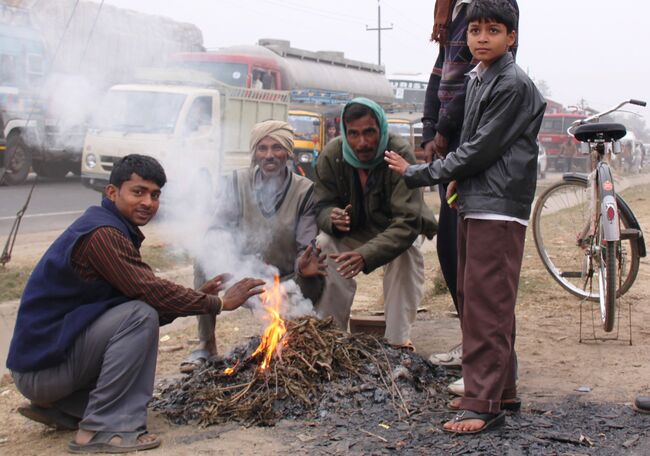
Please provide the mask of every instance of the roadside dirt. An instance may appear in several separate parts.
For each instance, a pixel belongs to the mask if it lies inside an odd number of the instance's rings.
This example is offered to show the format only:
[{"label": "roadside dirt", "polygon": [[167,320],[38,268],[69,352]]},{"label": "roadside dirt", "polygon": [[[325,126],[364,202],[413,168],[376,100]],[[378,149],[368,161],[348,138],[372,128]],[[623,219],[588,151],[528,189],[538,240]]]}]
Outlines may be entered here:
[{"label": "roadside dirt", "polygon": [[[593,340],[594,334],[598,337],[606,336],[592,322],[592,307],[590,303],[583,304],[582,325],[580,321],[580,301],[564,291],[552,280],[539,261],[529,229],[521,281],[517,312],[518,326],[517,348],[519,363],[519,394],[524,403],[524,409],[533,409],[548,404],[568,401],[629,404],[637,393],[650,393],[650,302],[650,270],[648,258],[642,258],[638,278],[632,289],[621,299],[621,312],[615,332],[607,335],[611,340]],[[283,421],[273,428],[244,428],[235,423],[206,429],[169,425],[157,413],[150,412],[149,429],[163,437],[163,446],[148,455],[235,454],[265,455],[285,453],[291,449],[298,454],[306,454],[297,449],[296,442],[308,442],[307,431],[315,429],[316,423]],[[69,432],[55,432],[21,417],[15,410],[24,400],[5,377],[0,386],[0,454],[42,455],[47,454],[65,454],[66,443],[74,435]],[[424,356],[445,350],[461,340],[457,320],[449,315],[452,306],[447,294],[434,294],[432,283],[439,273],[433,246],[425,245],[428,286],[429,290],[413,331],[413,339],[418,353]],[[157,379],[170,378],[178,375],[178,365],[191,349],[195,338],[194,318],[178,319],[172,326],[162,329]],[[260,333],[264,323],[254,320],[247,310],[239,310],[219,318],[217,333],[220,351],[225,352],[251,335]],[[650,175],[627,179],[634,186],[623,193],[646,233],[650,233]],[[363,315],[380,309],[381,271],[361,279],[353,312]],[[44,240],[33,238],[16,246],[16,254],[28,252],[37,257],[53,238],[49,233]],[[185,267],[169,275],[172,279],[190,285],[192,269]],[[431,435],[437,434],[438,421],[429,425]],[[381,428],[366,430],[372,434],[380,433]],[[337,452],[320,450],[318,454],[333,454]],[[594,450],[586,450],[580,453],[599,454]],[[577,392],[578,388],[590,391],[585,393]],[[349,428],[348,433],[359,434]]]}]

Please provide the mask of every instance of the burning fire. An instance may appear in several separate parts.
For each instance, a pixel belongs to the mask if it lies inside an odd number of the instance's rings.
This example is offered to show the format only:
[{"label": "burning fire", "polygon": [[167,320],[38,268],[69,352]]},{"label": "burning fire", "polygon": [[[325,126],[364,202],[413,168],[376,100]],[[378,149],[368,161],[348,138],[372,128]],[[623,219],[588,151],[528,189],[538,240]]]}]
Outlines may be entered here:
[{"label": "burning fire", "polygon": [[[284,321],[280,315],[280,308],[283,301],[286,300],[286,291],[280,282],[280,278],[276,275],[274,279],[274,283],[272,287],[265,290],[260,296],[265,310],[269,313],[270,323],[266,328],[260,344],[250,358],[254,358],[259,354],[264,353],[263,359],[260,365],[260,370],[265,371],[269,366],[274,353],[280,355],[283,345],[281,342],[287,330]],[[231,376],[239,363],[239,360],[236,365],[230,368],[225,369],[224,373]]]}]

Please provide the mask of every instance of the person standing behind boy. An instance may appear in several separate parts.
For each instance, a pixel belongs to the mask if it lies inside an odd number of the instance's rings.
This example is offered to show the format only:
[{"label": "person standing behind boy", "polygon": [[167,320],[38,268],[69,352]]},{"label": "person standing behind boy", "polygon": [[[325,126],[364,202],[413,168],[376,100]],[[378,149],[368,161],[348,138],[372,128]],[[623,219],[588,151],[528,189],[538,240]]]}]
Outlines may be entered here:
[{"label": "person standing behind boy", "polygon": [[[427,87],[422,120],[423,124],[423,133],[422,144],[428,161],[446,156],[448,152],[458,147],[463,121],[466,86],[466,75],[477,65],[467,45],[467,9],[474,0],[435,0],[434,25],[431,40],[439,43],[439,51]],[[439,225],[436,240],[436,250],[444,279],[457,311],[456,287],[457,265],[457,211],[446,203],[445,198],[447,186],[443,183],[438,188],[441,203],[438,218]],[[433,354],[429,359],[433,364],[449,366],[461,366],[462,344],[458,344],[445,353]],[[462,379],[449,385],[450,391],[462,395]],[[509,0],[513,7],[518,11],[517,0]],[[509,50],[516,56],[517,43]]]},{"label": "person standing behind boy", "polygon": [[515,10],[507,0],[475,0],[468,10],[468,45],[474,57],[479,63],[470,74],[460,146],[443,159],[422,165],[410,165],[396,154],[387,151],[386,159],[391,169],[403,175],[408,187],[427,186],[449,181],[448,198],[457,192],[459,265],[457,294],[463,340],[462,368],[465,381],[465,395],[456,402],[459,411],[453,419],[444,424],[443,430],[459,434],[476,433],[505,423],[504,404],[516,399],[515,363],[515,305],[527,224],[536,187],[537,148],[535,140],[540,128],[546,102],[525,72],[515,64],[509,49],[515,43],[517,15]]}]

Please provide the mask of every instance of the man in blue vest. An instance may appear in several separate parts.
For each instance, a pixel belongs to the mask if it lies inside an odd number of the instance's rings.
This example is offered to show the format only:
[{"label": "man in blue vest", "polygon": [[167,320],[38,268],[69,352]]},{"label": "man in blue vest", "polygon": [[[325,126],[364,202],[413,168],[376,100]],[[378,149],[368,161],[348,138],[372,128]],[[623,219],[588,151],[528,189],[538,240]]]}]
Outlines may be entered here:
[{"label": "man in blue vest", "polygon": [[19,408],[19,412],[30,419],[61,429],[79,429],[69,446],[72,453],[103,452],[123,452],[150,449],[160,445],[160,438],[146,432],[146,406],[152,395],[156,363],[159,326],[177,317],[233,310],[261,291],[262,281],[246,278],[234,285],[219,297],[224,276],[216,276],[196,291],[156,277],[151,269],[141,258],[139,250],[144,237],[138,227],[147,224],[158,210],[161,190],[166,181],[164,170],[154,158],[130,154],[115,164],[101,206],[92,206],[56,239],[35,267],[23,292],[7,362],[18,390],[31,401],[30,405]]}]

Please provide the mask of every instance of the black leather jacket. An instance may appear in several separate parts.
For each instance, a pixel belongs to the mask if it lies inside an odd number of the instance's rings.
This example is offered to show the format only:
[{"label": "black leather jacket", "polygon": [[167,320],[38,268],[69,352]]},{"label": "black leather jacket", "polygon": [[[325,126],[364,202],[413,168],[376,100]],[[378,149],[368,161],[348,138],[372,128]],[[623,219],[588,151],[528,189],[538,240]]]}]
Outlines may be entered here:
[{"label": "black leather jacket", "polygon": [[507,53],[486,70],[481,79],[477,77],[469,81],[460,146],[443,159],[427,164],[409,166],[405,175],[406,184],[410,187],[423,186],[458,180],[458,210],[460,214],[482,212],[493,213],[525,219],[529,218],[536,185],[538,147],[536,142],[546,105],[542,96],[523,70],[516,65],[511,54]]}]

